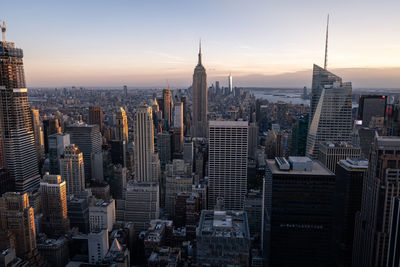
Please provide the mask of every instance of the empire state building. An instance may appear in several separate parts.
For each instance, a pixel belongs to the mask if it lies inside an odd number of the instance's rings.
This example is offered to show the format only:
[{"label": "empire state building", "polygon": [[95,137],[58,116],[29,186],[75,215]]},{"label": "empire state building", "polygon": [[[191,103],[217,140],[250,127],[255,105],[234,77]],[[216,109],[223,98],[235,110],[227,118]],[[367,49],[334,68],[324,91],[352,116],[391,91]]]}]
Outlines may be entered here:
[{"label": "empire state building", "polygon": [[193,79],[192,91],[193,97],[193,137],[206,137],[208,128],[207,121],[208,100],[207,91],[207,78],[206,71],[202,63],[201,45],[200,43],[198,58],[198,63],[194,70]]}]

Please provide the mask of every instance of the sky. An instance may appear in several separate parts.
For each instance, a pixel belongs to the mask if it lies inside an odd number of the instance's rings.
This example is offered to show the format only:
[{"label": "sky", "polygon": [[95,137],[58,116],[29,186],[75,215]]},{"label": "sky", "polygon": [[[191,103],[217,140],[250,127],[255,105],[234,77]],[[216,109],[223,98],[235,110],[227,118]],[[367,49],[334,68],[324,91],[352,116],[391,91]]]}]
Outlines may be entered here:
[{"label": "sky", "polygon": [[299,87],[311,85],[311,70],[313,62],[323,66],[325,41],[326,17],[330,13],[328,56],[328,69],[341,74],[344,80],[353,82],[353,87],[400,88],[400,0],[334,0],[330,1],[306,0],[159,0],[65,0],[61,1],[3,0],[0,5],[0,19],[7,22],[6,38],[24,50],[25,75],[29,87],[92,86],[121,86],[126,84],[130,87],[166,87],[168,81],[172,88],[190,87],[194,67],[197,63],[198,43],[202,40],[203,63],[208,73],[208,84],[220,79],[222,85],[226,84],[228,74],[232,73],[234,86]]}]

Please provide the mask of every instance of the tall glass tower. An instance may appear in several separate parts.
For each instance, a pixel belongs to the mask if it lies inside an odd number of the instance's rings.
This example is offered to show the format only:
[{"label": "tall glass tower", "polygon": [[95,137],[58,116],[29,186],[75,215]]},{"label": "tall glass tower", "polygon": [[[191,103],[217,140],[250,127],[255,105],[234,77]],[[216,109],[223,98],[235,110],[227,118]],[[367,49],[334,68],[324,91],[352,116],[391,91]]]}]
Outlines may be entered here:
[{"label": "tall glass tower", "polygon": [[341,142],[351,142],[352,124],[352,87],[351,82],[343,83],[341,78],[326,70],[314,64],[313,72],[312,93],[310,115],[310,122],[307,140],[306,155],[313,159],[318,159],[319,143],[324,141]]},{"label": "tall glass tower", "polygon": [[23,63],[23,53],[22,49],[16,48],[14,43],[5,41],[5,26],[4,22],[2,28],[3,36],[3,40],[0,44],[0,108],[2,116],[0,118],[0,136],[4,141],[4,154],[6,168],[9,170],[11,178],[15,181],[15,187],[16,191],[23,192],[31,191],[39,187],[40,180],[33,128],[24,74]]}]

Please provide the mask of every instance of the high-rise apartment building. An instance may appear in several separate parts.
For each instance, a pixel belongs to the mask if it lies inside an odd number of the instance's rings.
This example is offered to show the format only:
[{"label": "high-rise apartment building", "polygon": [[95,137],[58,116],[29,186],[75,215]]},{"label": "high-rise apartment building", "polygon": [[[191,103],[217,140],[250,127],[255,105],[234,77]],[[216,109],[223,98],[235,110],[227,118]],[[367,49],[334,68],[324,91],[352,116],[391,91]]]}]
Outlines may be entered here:
[{"label": "high-rise apartment building", "polygon": [[114,116],[115,132],[115,140],[126,141],[127,144],[129,140],[128,135],[128,127],[127,116],[125,110],[121,107],[119,107],[116,112]]},{"label": "high-rise apartment building", "polygon": [[98,125],[90,125],[82,123],[75,123],[77,124],[70,125],[66,127],[66,133],[70,133],[70,140],[71,144],[75,144],[83,154],[83,158],[85,163],[85,178],[87,182],[93,179],[92,174],[94,166],[92,166],[92,155],[103,152],[101,147],[102,143],[102,138],[99,129]]},{"label": "high-rise apartment building", "polygon": [[174,106],[174,111],[173,132],[173,142],[174,152],[177,153],[181,153],[183,149],[184,134],[183,115],[183,103],[181,102],[176,102]]},{"label": "high-rise apartment building", "polygon": [[[39,187],[40,180],[34,131],[32,123],[32,118],[28,101],[28,94],[26,89],[23,62],[23,50],[16,47],[14,43],[3,40],[0,44],[0,127],[0,139],[3,141],[4,147],[0,154],[4,155],[5,165],[9,172],[11,177],[15,182],[15,190],[21,192],[31,191]],[[5,23],[2,28],[5,34]],[[0,141],[0,148],[2,142]]]},{"label": "high-rise apartment building", "polygon": [[95,124],[99,126],[99,129],[101,133],[103,130],[103,114],[102,107],[98,106],[90,106],[89,109],[89,124],[93,125]]},{"label": "high-rise apartment building", "polygon": [[353,249],[352,266],[363,266],[367,267],[372,266],[386,266],[389,245],[389,241],[391,214],[395,197],[400,196],[400,137],[386,136],[376,136],[369,158],[369,166],[364,179],[362,198],[361,211],[356,215],[355,234]]},{"label": "high-rise apartment building", "polygon": [[332,142],[326,141],[328,142],[320,142],[319,147],[318,160],[331,171],[336,174],[336,169],[337,163],[341,160],[349,158],[361,158],[361,149],[352,145],[352,144],[345,142]]},{"label": "high-rise apartment building", "polygon": [[55,135],[50,135],[48,138],[48,150],[49,166],[49,170],[50,174],[60,174],[60,157],[64,154],[64,150],[66,146],[70,145],[70,138],[69,134],[53,134]]},{"label": "high-rise apartment building", "polygon": [[152,172],[153,160],[160,160],[154,156],[154,133],[153,126],[152,111],[151,107],[145,105],[138,108],[135,115],[135,130],[134,135],[135,145],[135,149],[134,153],[135,157],[135,170],[136,174],[135,178],[139,181],[153,181],[158,182],[158,173]]},{"label": "high-rise apartment building", "polygon": [[270,266],[330,266],[331,262],[330,254],[331,250],[333,202],[335,183],[335,175],[318,161],[313,161],[307,157],[289,157],[289,161],[284,158],[275,158],[275,160],[267,160],[266,179],[267,189],[271,192],[264,194],[271,199],[264,203],[270,212]]},{"label": "high-rise apartment building", "polygon": [[202,64],[201,44],[200,47],[198,57],[198,63],[194,70],[193,79],[192,89],[193,101],[193,114],[192,118],[193,128],[193,137],[207,137],[207,121],[208,103],[207,82],[207,78],[206,71]]},{"label": "high-rise apartment building", "polygon": [[40,184],[41,204],[41,209],[43,216],[41,221],[42,231],[48,235],[54,237],[58,237],[64,235],[69,229],[69,221],[67,217],[67,194],[66,181],[61,179],[61,175],[44,175],[42,180]]},{"label": "high-rise apartment building", "polygon": [[307,141],[306,155],[314,159],[318,159],[319,143],[324,141],[339,142],[351,142],[352,130],[352,88],[351,83],[343,83],[341,78],[326,70],[314,64],[313,73],[310,119]]},{"label": "high-rise apartment building", "polygon": [[224,200],[226,208],[232,210],[239,210],[243,209],[243,204],[245,196],[247,192],[247,173],[248,123],[244,121],[209,121],[209,164],[208,168],[209,182],[209,210],[215,206],[217,198],[222,197]]},{"label": "high-rise apartment building", "polygon": [[23,259],[29,259],[34,255],[36,247],[36,235],[34,217],[34,210],[29,204],[28,196],[26,193],[14,192],[6,192],[0,199],[0,218],[1,222],[0,226],[0,230],[11,232],[15,239],[15,248],[17,256]]},{"label": "high-rise apartment building", "polygon": [[85,166],[82,152],[80,152],[79,148],[73,144],[68,146],[64,150],[64,155],[60,158],[61,174],[62,178],[67,184],[67,195],[75,194],[81,192],[85,189]]}]

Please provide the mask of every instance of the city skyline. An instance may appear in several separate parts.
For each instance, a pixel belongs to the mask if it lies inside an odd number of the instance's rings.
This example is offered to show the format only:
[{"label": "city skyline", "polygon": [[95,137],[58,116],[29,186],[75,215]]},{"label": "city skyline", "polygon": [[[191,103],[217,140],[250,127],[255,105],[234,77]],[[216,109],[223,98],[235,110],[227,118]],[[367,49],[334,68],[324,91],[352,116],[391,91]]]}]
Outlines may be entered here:
[{"label": "city skyline", "polygon": [[[91,86],[95,87],[127,85],[131,87],[167,87],[167,78],[173,87],[189,87],[199,37],[203,40],[203,53],[210,84],[219,79],[224,87],[230,72],[234,78],[234,86],[281,87],[300,87],[310,85],[312,63],[322,65],[324,57],[325,21],[328,12],[331,16],[328,68],[348,80],[352,80],[355,88],[377,87],[384,88],[396,88],[400,81],[398,74],[400,70],[398,53],[400,37],[390,34],[400,26],[394,7],[400,4],[393,1],[385,1],[388,5],[356,1],[350,6],[343,1],[328,4],[309,1],[301,6],[291,1],[282,4],[254,1],[252,5],[247,5],[242,1],[203,1],[199,3],[182,3],[175,1],[165,4],[134,1],[100,2],[82,2],[56,3],[45,1],[35,4],[25,1],[17,5],[10,2],[2,5],[4,12],[0,18],[7,23],[6,40],[12,40],[20,47],[24,47],[27,84],[32,87]],[[26,6],[25,10],[20,10],[20,4]],[[371,76],[375,80],[371,85]]]}]

